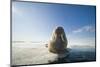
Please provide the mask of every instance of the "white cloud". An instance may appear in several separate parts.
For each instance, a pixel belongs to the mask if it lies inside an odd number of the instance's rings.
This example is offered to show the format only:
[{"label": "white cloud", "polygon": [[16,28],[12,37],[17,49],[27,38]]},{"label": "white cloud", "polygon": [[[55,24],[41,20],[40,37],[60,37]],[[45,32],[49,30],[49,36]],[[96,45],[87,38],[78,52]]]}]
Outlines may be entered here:
[{"label": "white cloud", "polygon": [[73,33],[77,33],[84,32],[95,32],[95,26],[89,25],[85,26],[84,26],[73,31]]}]

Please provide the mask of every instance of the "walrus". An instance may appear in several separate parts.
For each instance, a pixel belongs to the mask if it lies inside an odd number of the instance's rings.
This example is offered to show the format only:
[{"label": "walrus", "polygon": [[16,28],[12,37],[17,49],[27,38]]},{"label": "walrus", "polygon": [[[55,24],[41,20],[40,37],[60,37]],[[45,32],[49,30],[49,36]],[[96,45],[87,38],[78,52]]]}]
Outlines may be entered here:
[{"label": "walrus", "polygon": [[47,48],[48,47],[49,52],[58,53],[63,53],[64,51],[65,50],[66,50],[68,42],[64,31],[63,27],[59,27],[61,26],[57,27],[53,30],[53,31],[50,41],[49,41],[48,46],[46,45]]}]

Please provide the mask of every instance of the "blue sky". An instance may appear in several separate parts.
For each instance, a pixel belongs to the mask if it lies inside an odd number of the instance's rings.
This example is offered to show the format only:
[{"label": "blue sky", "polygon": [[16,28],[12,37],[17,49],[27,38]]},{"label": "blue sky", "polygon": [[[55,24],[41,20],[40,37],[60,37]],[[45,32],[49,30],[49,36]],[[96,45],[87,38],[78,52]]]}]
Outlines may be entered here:
[{"label": "blue sky", "polygon": [[49,40],[53,29],[57,26],[62,26],[64,29],[69,42],[69,43],[74,44],[79,44],[83,43],[86,44],[84,43],[92,44],[90,43],[94,44],[95,43],[94,39],[95,40],[95,11],[96,13],[95,8],[95,6],[88,6],[76,5],[72,5],[56,4],[37,3],[27,2],[12,2],[12,33],[13,41],[18,41],[22,40],[27,41],[47,41]]}]

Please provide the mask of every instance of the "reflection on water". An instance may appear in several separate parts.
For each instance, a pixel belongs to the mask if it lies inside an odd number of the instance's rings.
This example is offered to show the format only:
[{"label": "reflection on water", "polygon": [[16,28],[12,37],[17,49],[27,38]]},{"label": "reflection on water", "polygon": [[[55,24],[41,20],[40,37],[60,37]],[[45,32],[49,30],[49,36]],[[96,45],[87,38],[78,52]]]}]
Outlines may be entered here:
[{"label": "reflection on water", "polygon": [[59,59],[56,61],[50,63],[66,63],[67,61],[67,63],[80,62],[85,62],[92,61],[96,61],[96,52],[94,47],[85,47],[85,45],[83,49],[83,47],[74,47],[70,48],[68,56],[64,57],[66,58]]}]

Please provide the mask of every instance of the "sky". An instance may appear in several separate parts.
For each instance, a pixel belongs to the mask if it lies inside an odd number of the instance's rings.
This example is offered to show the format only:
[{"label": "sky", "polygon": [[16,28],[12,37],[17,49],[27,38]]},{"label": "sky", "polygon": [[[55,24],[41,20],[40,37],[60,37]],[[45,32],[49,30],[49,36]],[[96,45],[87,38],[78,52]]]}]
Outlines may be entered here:
[{"label": "sky", "polygon": [[26,41],[41,42],[39,41],[44,42],[49,40],[51,35],[54,28],[58,26],[62,26],[63,27],[66,34],[67,39],[69,44],[81,44],[95,45],[95,32],[96,14],[96,10],[95,6],[78,5],[60,4],[41,3],[29,2],[23,2],[13,1],[12,4],[12,40],[15,41]]}]

